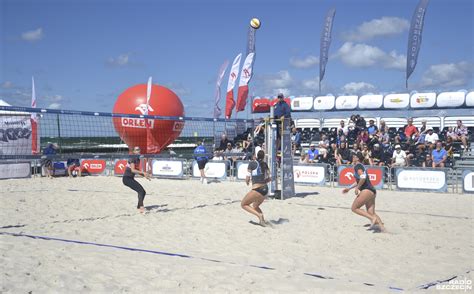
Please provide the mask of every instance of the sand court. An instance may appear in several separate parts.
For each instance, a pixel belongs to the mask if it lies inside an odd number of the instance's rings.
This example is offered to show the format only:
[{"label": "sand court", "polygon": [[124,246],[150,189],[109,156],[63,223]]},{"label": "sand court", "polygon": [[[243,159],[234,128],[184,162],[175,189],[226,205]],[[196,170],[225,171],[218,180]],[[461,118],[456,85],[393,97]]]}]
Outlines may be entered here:
[{"label": "sand court", "polygon": [[147,191],[145,202],[148,213],[142,216],[136,212],[136,193],[122,185],[119,177],[86,177],[73,179],[66,178],[10,180],[0,181],[2,210],[0,226],[1,292],[50,291],[66,292],[141,291],[184,292],[251,292],[378,291],[416,290],[420,286],[454,277],[473,279],[473,200],[471,195],[378,191],[376,208],[389,232],[384,234],[367,231],[368,222],[349,211],[354,195],[343,196],[339,188],[296,186],[299,197],[284,200],[268,200],[261,206],[272,227],[262,227],[252,224],[256,219],[240,208],[240,201],[249,188],[242,182],[223,182],[204,185],[195,180],[139,180]]}]

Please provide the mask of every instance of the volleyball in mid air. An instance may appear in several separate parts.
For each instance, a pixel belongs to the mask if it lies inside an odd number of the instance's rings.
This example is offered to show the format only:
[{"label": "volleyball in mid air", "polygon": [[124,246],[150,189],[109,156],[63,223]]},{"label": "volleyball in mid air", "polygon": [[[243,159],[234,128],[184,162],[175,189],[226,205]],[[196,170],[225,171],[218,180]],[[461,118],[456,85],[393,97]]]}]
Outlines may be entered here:
[{"label": "volleyball in mid air", "polygon": [[253,18],[252,20],[251,18],[250,25],[251,27],[255,29],[258,29],[259,28],[261,24],[259,19],[257,18]]}]

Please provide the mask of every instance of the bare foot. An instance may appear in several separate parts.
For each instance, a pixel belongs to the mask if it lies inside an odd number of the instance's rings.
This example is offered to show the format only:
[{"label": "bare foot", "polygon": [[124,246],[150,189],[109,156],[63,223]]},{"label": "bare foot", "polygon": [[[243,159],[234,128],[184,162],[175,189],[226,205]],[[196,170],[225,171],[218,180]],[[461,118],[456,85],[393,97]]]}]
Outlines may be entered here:
[{"label": "bare foot", "polygon": [[259,224],[264,227],[266,226],[266,224],[263,214],[259,214],[258,219],[259,217]]},{"label": "bare foot", "polygon": [[138,209],[139,213],[144,214],[145,212],[145,208],[143,207],[141,207]]}]

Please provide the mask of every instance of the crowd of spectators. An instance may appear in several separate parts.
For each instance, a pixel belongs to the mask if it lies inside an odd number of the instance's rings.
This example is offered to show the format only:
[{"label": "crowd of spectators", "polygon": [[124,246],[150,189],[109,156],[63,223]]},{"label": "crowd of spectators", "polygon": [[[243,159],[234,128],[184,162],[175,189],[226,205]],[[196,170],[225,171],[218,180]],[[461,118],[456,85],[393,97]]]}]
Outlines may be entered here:
[{"label": "crowd of spectators", "polygon": [[352,155],[361,152],[364,156],[364,164],[391,167],[416,166],[421,167],[443,167],[450,166],[456,148],[467,150],[468,146],[468,130],[463,124],[461,120],[457,120],[457,126],[453,128],[449,127],[441,130],[427,126],[427,121],[423,120],[420,129],[413,125],[413,119],[409,118],[406,125],[400,129],[390,128],[382,119],[377,127],[374,120],[369,120],[368,125],[364,118],[358,115],[352,115],[347,123],[343,120],[340,121],[340,126],[318,134],[319,139],[310,143],[309,149],[301,150],[301,132],[294,127],[292,131],[292,142],[294,155],[298,149],[301,153],[299,162],[306,163],[326,163],[334,165],[351,164]]}]

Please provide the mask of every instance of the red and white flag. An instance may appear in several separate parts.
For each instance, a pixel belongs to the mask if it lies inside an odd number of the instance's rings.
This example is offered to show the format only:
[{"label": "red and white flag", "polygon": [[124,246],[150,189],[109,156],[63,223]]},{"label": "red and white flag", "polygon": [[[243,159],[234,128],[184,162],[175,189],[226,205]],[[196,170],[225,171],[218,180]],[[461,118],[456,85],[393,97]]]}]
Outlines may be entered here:
[{"label": "red and white flag", "polygon": [[[38,125],[38,120],[37,115],[36,113],[32,113],[30,119],[32,132],[31,136],[32,140],[32,155],[39,154],[39,150]],[[36,95],[35,90],[34,77],[32,77],[32,93],[31,104],[31,108],[36,108]]]},{"label": "red and white flag", "polygon": [[[153,120],[145,117],[146,135],[146,154],[151,154],[158,153],[160,148],[159,144],[156,141],[152,133],[152,128],[150,128],[150,124],[153,124]],[[152,77],[149,77],[147,85],[147,96],[146,109],[144,115],[148,116],[149,114],[150,116],[149,112],[150,108],[153,112],[153,108],[150,105],[150,100],[152,92]],[[148,161],[145,166],[145,170],[147,171],[149,170]]]},{"label": "red and white flag", "polygon": [[249,91],[248,84],[252,76],[252,68],[254,56],[256,54],[252,53],[249,53],[246,58],[243,65],[239,81],[238,96],[236,108],[236,112],[243,111],[245,110],[245,107],[247,102],[248,94]]},{"label": "red and white flag", "polygon": [[233,64],[230,72],[228,84],[227,89],[226,102],[225,115],[228,120],[231,117],[233,108],[234,108],[235,104],[233,91],[239,70],[240,66],[240,62],[242,54],[240,53],[241,54],[237,55],[233,62]]}]

